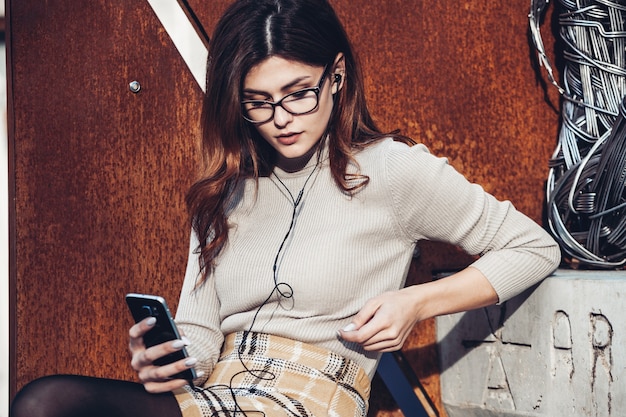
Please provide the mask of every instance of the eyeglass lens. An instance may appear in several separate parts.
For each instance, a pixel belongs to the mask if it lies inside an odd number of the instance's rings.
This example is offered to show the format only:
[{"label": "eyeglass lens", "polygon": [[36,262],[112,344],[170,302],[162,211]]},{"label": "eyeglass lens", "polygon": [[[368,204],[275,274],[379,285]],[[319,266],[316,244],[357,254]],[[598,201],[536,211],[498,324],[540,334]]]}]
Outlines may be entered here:
[{"label": "eyeglass lens", "polygon": [[283,97],[279,102],[275,103],[264,101],[244,101],[243,106],[246,118],[257,123],[268,121],[274,116],[274,106],[280,106],[289,113],[296,115],[308,113],[314,110],[318,104],[318,98],[317,87],[300,90]]},{"label": "eyeglass lens", "polygon": [[265,100],[248,100],[242,101],[243,113],[244,118],[249,121],[255,123],[264,123],[270,120],[274,117],[275,107],[279,106],[291,114],[296,115],[300,115],[312,112],[317,108],[319,100],[320,91],[327,73],[328,65],[325,66],[317,86],[296,91],[285,96],[282,99],[275,103]]}]

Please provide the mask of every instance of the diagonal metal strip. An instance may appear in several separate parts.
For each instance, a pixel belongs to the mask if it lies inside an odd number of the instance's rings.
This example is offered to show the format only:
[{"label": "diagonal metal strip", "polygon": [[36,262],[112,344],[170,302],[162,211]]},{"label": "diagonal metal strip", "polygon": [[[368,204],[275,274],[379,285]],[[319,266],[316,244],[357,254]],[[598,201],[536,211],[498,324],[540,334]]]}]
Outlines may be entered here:
[{"label": "diagonal metal strip", "polygon": [[186,12],[177,0],[147,0],[173,42],[202,91],[205,91],[206,69],[206,65],[208,54],[208,50],[207,45],[190,20]]}]

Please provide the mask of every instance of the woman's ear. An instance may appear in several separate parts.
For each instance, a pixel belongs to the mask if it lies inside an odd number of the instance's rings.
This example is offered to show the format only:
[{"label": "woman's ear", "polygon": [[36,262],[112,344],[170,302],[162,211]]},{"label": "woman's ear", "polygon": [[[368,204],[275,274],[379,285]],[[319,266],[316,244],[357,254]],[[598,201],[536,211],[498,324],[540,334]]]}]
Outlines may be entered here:
[{"label": "woman's ear", "polygon": [[345,80],[345,58],[343,53],[339,53],[335,59],[333,66],[332,75],[331,79],[332,83],[331,93],[334,95],[343,87]]}]

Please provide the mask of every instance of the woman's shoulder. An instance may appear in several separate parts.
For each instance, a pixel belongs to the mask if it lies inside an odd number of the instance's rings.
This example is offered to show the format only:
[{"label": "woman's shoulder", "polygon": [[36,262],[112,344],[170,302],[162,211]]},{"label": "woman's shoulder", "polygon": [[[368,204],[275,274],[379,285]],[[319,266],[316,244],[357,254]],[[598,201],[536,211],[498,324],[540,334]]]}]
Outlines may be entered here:
[{"label": "woman's shoulder", "polygon": [[408,139],[396,138],[392,136],[386,136],[386,137],[376,140],[365,145],[363,147],[360,151],[356,153],[356,158],[371,157],[379,157],[383,155],[398,154],[411,154],[430,153],[429,149],[424,144],[415,142],[409,142]]},{"label": "woman's shoulder", "polygon": [[408,144],[390,137],[373,144],[364,149],[360,156],[356,159],[359,165],[360,172],[370,178],[370,184],[376,184],[373,188],[382,187],[394,195],[418,194],[427,195],[440,192],[449,185],[462,186],[466,181],[464,177],[449,164],[447,158],[433,155],[425,144]]},{"label": "woman's shoulder", "polygon": [[357,161],[362,168],[373,167],[378,166],[392,168],[408,168],[412,170],[417,170],[421,167],[427,166],[433,163],[447,163],[446,158],[439,158],[433,155],[425,145],[421,143],[410,143],[391,137],[386,137],[370,144],[356,154],[355,157]]}]

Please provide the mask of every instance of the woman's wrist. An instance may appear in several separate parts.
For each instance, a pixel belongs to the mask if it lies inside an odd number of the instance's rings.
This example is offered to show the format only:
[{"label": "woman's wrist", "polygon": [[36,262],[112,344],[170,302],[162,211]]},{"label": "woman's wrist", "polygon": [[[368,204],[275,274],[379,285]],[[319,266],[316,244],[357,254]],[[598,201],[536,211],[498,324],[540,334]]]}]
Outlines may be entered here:
[{"label": "woman's wrist", "polygon": [[470,310],[494,304],[498,302],[497,294],[485,276],[477,268],[469,267],[457,273],[434,281],[407,287],[406,290],[412,293],[417,321],[423,320],[441,315]]}]

